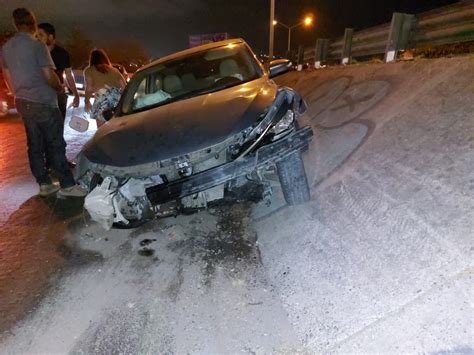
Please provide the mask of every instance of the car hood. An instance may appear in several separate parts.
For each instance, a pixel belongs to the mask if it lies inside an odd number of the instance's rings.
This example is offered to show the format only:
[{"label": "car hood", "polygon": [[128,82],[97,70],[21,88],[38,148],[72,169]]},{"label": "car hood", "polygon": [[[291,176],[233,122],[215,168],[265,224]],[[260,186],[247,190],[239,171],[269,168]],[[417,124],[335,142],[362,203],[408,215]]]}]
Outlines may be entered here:
[{"label": "car hood", "polygon": [[82,153],[93,163],[123,167],[144,164],[181,156],[215,145],[253,125],[271,104],[275,98],[277,90],[277,85],[264,77],[247,83],[215,92],[168,104],[142,112],[114,118],[101,127],[83,149]]}]

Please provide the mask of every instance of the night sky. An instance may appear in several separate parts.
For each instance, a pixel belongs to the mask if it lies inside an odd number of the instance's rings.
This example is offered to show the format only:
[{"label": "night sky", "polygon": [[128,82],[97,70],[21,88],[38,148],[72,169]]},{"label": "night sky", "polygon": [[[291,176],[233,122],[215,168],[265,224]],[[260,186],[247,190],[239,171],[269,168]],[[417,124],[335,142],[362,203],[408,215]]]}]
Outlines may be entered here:
[{"label": "night sky", "polygon": [[[57,27],[59,41],[64,41],[73,28],[83,32],[92,39],[97,46],[105,46],[109,41],[127,37],[141,40],[151,56],[156,57],[188,47],[188,34],[195,34],[215,32],[227,32],[233,37],[244,37],[256,51],[266,50],[268,46],[268,34],[269,0],[23,0],[0,0],[0,30],[13,29],[10,18],[12,10],[17,7],[27,7],[34,11],[39,21],[49,21]],[[300,43],[308,45],[315,42],[316,38],[334,38],[342,35],[346,26],[361,29],[390,21],[392,12],[416,13],[458,1],[452,0],[276,0],[276,19],[287,24],[294,24],[307,13],[314,14],[315,24],[311,30],[301,28],[294,32],[294,46]],[[276,53],[285,53],[287,32],[279,26],[275,32]]]}]

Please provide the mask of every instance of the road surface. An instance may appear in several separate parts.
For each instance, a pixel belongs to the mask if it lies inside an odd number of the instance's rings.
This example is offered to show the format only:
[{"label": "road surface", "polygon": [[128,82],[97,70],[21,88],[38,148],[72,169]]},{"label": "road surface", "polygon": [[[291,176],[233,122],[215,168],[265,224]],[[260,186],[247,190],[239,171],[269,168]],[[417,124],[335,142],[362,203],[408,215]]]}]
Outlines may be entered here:
[{"label": "road surface", "polygon": [[[240,203],[174,219],[157,220],[133,231],[105,231],[90,221],[79,202],[36,198],[36,187],[28,172],[21,123],[16,117],[0,121],[0,196],[5,204],[1,216],[0,252],[1,348],[6,353],[45,352],[120,353],[283,353],[346,352],[474,353],[474,237],[474,151],[474,60],[473,56],[389,64],[362,64],[287,75],[277,80],[300,90],[310,107],[302,122],[312,125],[315,135],[305,159],[313,199],[305,205],[289,208],[283,201],[280,190],[275,188],[272,205]],[[69,155],[73,156],[87,137],[68,133]]]}]

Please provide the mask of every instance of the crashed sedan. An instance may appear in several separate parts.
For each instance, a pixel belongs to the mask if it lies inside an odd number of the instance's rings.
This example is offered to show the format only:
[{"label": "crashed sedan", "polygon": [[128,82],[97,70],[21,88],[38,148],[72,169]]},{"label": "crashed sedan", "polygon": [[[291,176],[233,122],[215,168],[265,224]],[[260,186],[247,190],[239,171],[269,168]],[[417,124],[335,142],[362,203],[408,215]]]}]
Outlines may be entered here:
[{"label": "crashed sedan", "polygon": [[225,195],[249,181],[257,181],[266,187],[265,194],[272,193],[268,176],[276,172],[286,201],[291,206],[311,199],[301,153],[306,150],[313,134],[310,127],[301,127],[297,121],[306,108],[304,101],[293,89],[278,86],[270,78],[289,70],[291,63],[281,60],[270,63],[268,70],[260,63],[248,45],[240,39],[214,43],[186,50],[158,60],[140,69],[128,84],[117,107],[103,115],[110,118],[84,147],[77,159],[76,180],[90,192],[85,201],[85,206],[92,218],[106,228],[116,227],[134,227],[155,216],[207,207],[210,202],[223,199]]}]

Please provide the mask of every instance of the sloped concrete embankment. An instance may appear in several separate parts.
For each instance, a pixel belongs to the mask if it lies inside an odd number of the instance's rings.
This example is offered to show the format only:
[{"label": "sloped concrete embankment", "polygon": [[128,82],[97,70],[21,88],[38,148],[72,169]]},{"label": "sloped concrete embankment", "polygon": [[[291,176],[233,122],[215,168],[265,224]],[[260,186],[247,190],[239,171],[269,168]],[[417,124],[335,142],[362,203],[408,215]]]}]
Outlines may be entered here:
[{"label": "sloped concrete embankment", "polygon": [[368,64],[299,73],[293,72],[277,80],[301,91],[310,107],[304,121],[314,127],[315,136],[305,159],[312,195],[312,202],[293,208],[283,207],[265,216],[256,213],[254,217],[264,264],[300,338],[308,348],[317,351],[401,351],[405,352],[474,351],[473,270],[474,242],[474,57],[465,57],[389,64]]}]

